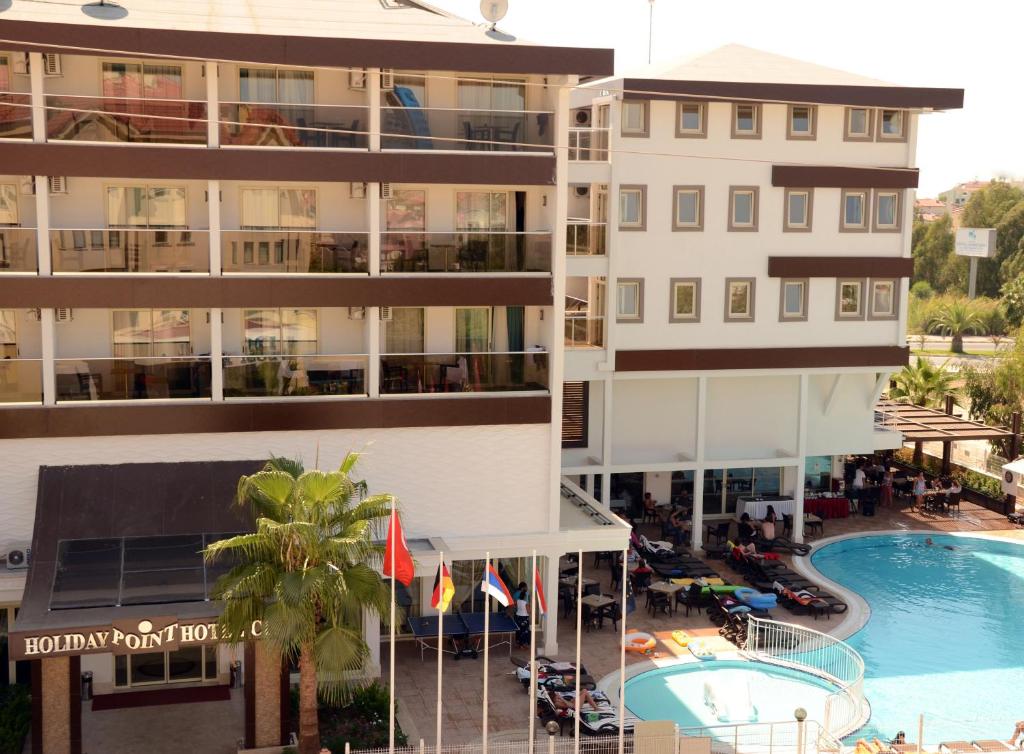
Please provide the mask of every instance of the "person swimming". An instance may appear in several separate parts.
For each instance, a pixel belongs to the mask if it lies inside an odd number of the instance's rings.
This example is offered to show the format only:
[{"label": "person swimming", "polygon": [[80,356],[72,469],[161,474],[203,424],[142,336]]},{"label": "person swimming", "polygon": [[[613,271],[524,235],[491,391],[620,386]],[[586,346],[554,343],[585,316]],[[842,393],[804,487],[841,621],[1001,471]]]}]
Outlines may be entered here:
[{"label": "person swimming", "polygon": [[[927,537],[924,542],[924,545],[930,547],[935,545],[935,543],[931,537]],[[954,546],[950,545],[943,545],[943,549],[952,550],[958,549]]]}]

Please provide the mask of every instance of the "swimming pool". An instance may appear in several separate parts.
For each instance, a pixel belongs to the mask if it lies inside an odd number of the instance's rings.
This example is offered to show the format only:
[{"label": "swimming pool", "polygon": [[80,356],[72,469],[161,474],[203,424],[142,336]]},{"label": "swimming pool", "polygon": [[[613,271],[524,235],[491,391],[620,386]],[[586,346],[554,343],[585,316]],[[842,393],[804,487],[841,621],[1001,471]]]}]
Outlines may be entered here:
[{"label": "swimming pool", "polygon": [[898,730],[906,731],[908,740],[917,740],[918,713],[925,713],[924,736],[925,742],[985,738],[1008,738],[1016,721],[1024,717],[1020,694],[1024,684],[1024,646],[1021,619],[1024,614],[1024,545],[975,537],[930,535],[935,545],[925,546],[926,534],[865,535],[828,544],[813,553],[810,561],[824,576],[860,594],[872,611],[867,624],[846,640],[863,657],[866,666],[865,693],[873,712],[867,727],[856,734],[892,738]]},{"label": "swimming pool", "polygon": [[756,662],[725,660],[712,660],[703,662],[683,663],[645,672],[627,680],[625,687],[629,711],[644,720],[672,720],[682,728],[729,725],[717,718],[705,701],[705,681],[712,681],[723,695],[737,696],[734,691],[739,685],[749,689],[750,700],[756,708],[758,722],[792,721],[795,708],[804,706],[811,720],[823,720],[826,697],[836,689],[826,681],[809,674]]}]

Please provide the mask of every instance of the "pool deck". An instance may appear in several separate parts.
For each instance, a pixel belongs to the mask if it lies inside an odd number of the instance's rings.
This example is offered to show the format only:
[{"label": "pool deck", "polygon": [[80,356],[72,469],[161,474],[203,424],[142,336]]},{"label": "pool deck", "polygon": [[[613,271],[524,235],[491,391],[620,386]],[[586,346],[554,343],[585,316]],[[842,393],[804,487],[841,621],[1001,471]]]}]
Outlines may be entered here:
[{"label": "pool deck", "polygon": [[[959,517],[932,513],[878,509],[876,516],[826,520],[823,538],[888,530],[979,533],[1024,540],[1024,529],[1010,529],[1006,517],[965,502]],[[454,661],[446,654],[443,667],[442,743],[451,744],[479,742],[482,734],[483,696],[483,659]],[[419,652],[411,642],[402,642],[396,650],[399,699],[399,719],[413,744],[421,738],[429,745],[434,743],[436,724],[436,656],[429,655],[421,662]],[[528,734],[529,696],[515,678],[506,647],[492,652],[489,669],[488,738],[492,741],[525,740]],[[693,659],[690,653],[672,640],[671,631],[681,628],[699,637],[712,637],[718,651],[735,649],[718,636],[717,629],[703,612],[685,617],[685,609],[672,617],[651,617],[644,607],[644,595],[637,598],[637,610],[627,618],[628,629],[652,633],[658,641],[654,658],[627,653],[627,667],[646,662],[649,667]],[[619,670],[619,634],[607,621],[603,629],[584,631],[581,641],[583,662],[590,674],[598,680]],[[809,627],[824,632],[848,635],[850,624],[839,616],[815,621],[811,616],[796,616],[782,608],[772,611],[776,619]],[[557,659],[572,660],[575,654],[576,635],[574,614],[564,619],[560,611],[558,628],[559,648]],[[593,568],[593,556],[584,554],[584,576],[600,579],[602,592],[612,593],[609,566]],[[710,565],[729,581],[740,582],[740,578],[720,561],[710,560]],[[654,525],[640,525],[641,531],[657,539],[658,531]],[[548,596],[550,610],[559,609],[556,598]],[[513,650],[512,655],[526,658],[529,652]],[[544,734],[537,725],[537,738]]]}]

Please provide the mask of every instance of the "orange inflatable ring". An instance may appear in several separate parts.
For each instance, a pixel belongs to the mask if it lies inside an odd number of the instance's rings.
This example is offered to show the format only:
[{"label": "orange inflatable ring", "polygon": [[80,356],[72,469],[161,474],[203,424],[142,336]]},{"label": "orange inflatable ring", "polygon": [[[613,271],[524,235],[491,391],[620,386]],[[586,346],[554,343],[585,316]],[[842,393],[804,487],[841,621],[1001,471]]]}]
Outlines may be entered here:
[{"label": "orange inflatable ring", "polygon": [[625,650],[642,654],[647,654],[653,651],[656,646],[656,640],[654,636],[648,633],[639,631],[627,631],[625,635]]}]

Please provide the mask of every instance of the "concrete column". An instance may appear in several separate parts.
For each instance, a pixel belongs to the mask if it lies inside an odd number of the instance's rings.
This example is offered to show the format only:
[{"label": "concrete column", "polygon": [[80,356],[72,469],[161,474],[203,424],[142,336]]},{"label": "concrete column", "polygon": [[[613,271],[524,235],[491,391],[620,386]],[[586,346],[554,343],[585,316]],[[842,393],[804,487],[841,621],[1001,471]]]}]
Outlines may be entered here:
[{"label": "concrete column", "polygon": [[797,446],[797,463],[795,471],[794,490],[793,538],[794,542],[804,542],[804,514],[805,510],[804,491],[804,482],[806,469],[807,423],[809,387],[809,374],[805,372],[799,375]]},{"label": "concrete column", "polygon": [[222,274],[222,258],[221,217],[220,213],[221,207],[221,189],[219,180],[209,180],[207,191],[208,215],[209,250],[209,267],[211,276],[218,276]]},{"label": "concrete column", "polygon": [[367,86],[368,122],[369,137],[368,142],[370,151],[380,151],[381,111],[380,68],[368,68],[366,82]]},{"label": "concrete column", "polygon": [[372,398],[380,398],[381,346],[380,307],[366,307],[366,314],[365,321],[368,359],[367,372],[367,383],[366,387],[368,396]]},{"label": "concrete column", "polygon": [[32,695],[33,699],[32,748],[33,754],[81,754],[81,710],[79,673],[80,669],[80,657],[46,658],[32,662]]},{"label": "concrete column", "polygon": [[210,324],[210,349],[211,371],[211,399],[216,402],[223,401],[224,396],[223,389],[223,338],[222,309],[218,307],[213,307],[209,310]]},{"label": "concrete column", "polygon": [[37,245],[37,266],[38,274],[42,276],[52,275],[52,260],[50,246],[50,202],[48,176],[37,175],[32,177],[35,188],[35,197]]},{"label": "concrete column", "polygon": [[44,69],[42,53],[30,51],[29,56],[31,101],[32,105],[32,124],[33,142],[41,143],[46,141],[46,108],[44,78]]},{"label": "concrete column", "polygon": [[552,656],[558,653],[558,639],[557,635],[559,606],[559,565],[560,553],[554,552],[545,553],[547,567],[543,580],[544,588],[548,609],[544,619],[544,634],[543,653],[547,655]]},{"label": "concrete column", "polygon": [[219,68],[217,62],[207,61],[204,63],[206,76],[207,122],[207,138],[208,148],[219,148]]},{"label": "concrete column", "polygon": [[56,345],[55,310],[51,308],[40,308],[42,375],[43,405],[55,405],[56,401],[55,367]]},{"label": "concrete column", "polygon": [[703,525],[703,480],[705,469],[706,437],[706,422],[707,376],[699,376],[698,384],[696,430],[696,467],[694,471],[694,484],[693,505],[691,525],[691,549],[695,552],[702,547]]}]

